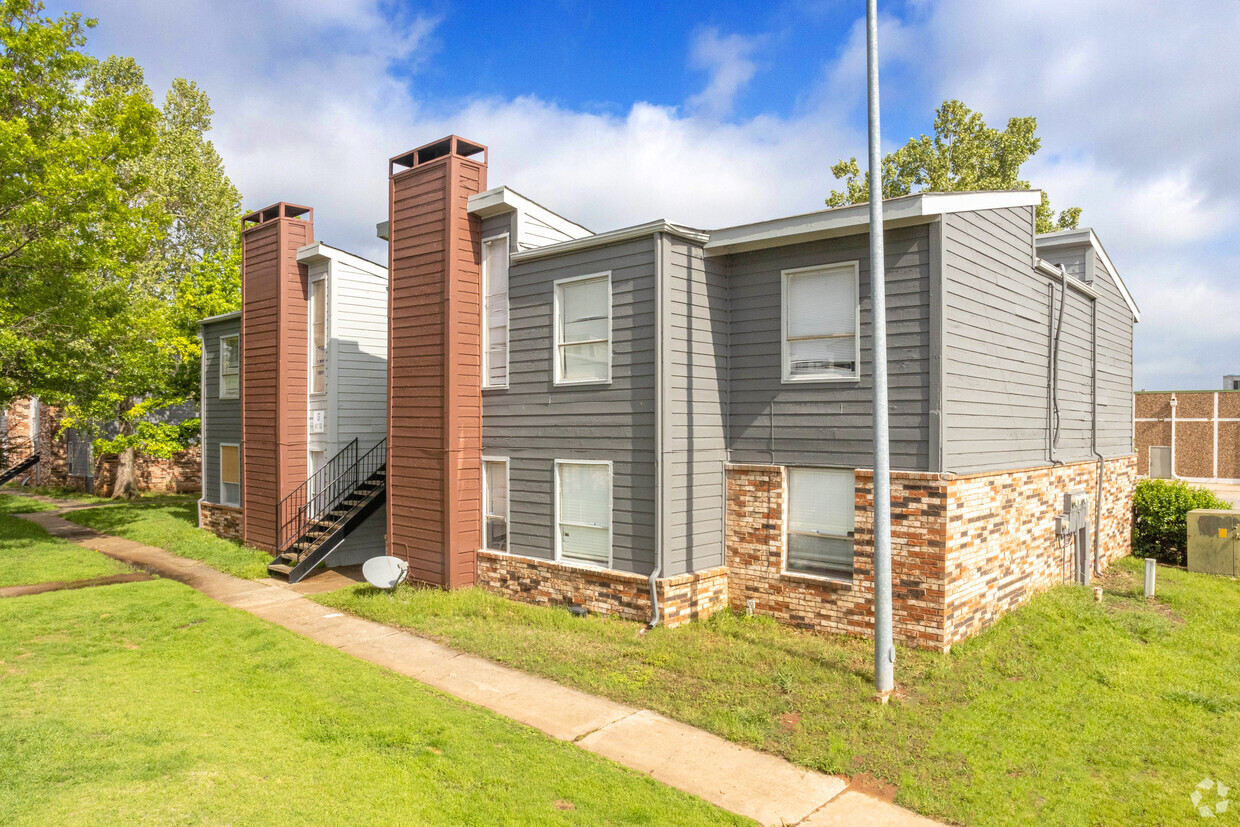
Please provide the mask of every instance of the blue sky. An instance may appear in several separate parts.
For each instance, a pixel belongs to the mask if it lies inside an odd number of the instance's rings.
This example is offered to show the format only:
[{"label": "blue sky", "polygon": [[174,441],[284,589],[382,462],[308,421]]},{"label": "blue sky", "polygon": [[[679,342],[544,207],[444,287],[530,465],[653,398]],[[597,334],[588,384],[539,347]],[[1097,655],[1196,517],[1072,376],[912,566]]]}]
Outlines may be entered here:
[{"label": "blue sky", "polygon": [[[386,158],[453,131],[490,146],[490,185],[507,184],[598,231],[661,217],[707,228],[818,209],[833,185],[830,163],[865,151],[863,3],[859,0],[752,3],[424,3],[377,0],[80,0],[75,8],[101,19],[89,46],[98,54],[133,54],[159,94],[176,75],[197,80],[216,108],[214,139],[250,209],[283,199],[314,205],[319,239],[376,258],[385,254],[372,229],[385,214]],[[1048,189],[1054,206],[1081,206],[1144,311],[1136,336],[1137,388],[1218,387],[1222,374],[1240,372],[1240,169],[1235,148],[1240,122],[1240,2],[1228,0],[1173,4],[1151,0],[880,0],[885,148],[930,129],[935,106],[958,97],[1001,127],[1010,116],[1037,115],[1044,148],[1023,171],[1035,186]]]}]

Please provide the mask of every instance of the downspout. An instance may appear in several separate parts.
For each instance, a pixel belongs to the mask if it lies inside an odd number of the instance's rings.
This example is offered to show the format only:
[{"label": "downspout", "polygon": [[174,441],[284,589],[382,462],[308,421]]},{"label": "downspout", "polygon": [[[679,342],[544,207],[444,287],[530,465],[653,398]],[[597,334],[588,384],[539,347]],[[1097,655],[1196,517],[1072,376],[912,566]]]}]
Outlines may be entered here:
[{"label": "downspout", "polygon": [[664,533],[664,521],[666,516],[663,501],[665,491],[663,445],[664,434],[663,419],[665,410],[664,373],[662,361],[665,353],[664,312],[663,233],[658,233],[654,235],[655,255],[655,385],[656,393],[655,416],[656,514],[655,537],[655,566],[649,577],[649,588],[652,614],[647,628],[652,629],[658,626],[661,618],[658,596],[657,581],[663,571]]},{"label": "downspout", "polygon": [[1091,391],[1092,410],[1091,445],[1094,456],[1098,459],[1097,492],[1095,502],[1093,555],[1092,568],[1095,577],[1103,576],[1099,566],[1101,550],[1101,516],[1104,492],[1105,460],[1098,448],[1098,368],[1097,299],[1091,302],[1092,364]]},{"label": "downspout", "polygon": [[1061,465],[1061,461],[1055,458],[1054,449],[1058,446],[1060,431],[1060,415],[1057,390],[1059,350],[1066,304],[1067,274],[1061,265],[1059,272],[1061,286],[1059,311],[1052,345],[1051,360],[1051,386],[1050,390],[1052,413],[1051,446],[1051,459],[1052,465]]}]

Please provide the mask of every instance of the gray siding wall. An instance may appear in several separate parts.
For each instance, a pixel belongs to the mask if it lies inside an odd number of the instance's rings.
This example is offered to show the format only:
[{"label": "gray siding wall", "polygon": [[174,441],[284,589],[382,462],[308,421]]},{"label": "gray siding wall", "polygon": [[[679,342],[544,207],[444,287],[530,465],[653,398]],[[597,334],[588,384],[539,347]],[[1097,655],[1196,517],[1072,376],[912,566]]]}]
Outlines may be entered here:
[{"label": "gray siding wall", "polygon": [[[944,217],[943,304],[943,393],[945,470],[961,473],[1019,468],[1048,463],[1048,412],[1052,317],[1057,324],[1062,293],[1060,284],[1033,270],[1033,208],[1027,207],[952,214]],[[1054,459],[1065,461],[1091,459],[1092,300],[1068,288],[1060,337],[1057,392],[1060,424]],[[1099,320],[1100,449],[1109,457],[1131,451],[1131,316],[1108,277],[1094,279],[1093,287],[1100,291]]]},{"label": "gray siding wall", "polygon": [[677,238],[664,237],[660,245],[663,257],[665,340],[663,363],[664,410],[664,523],[665,575],[673,576],[724,564],[725,464],[727,460],[726,410],[728,385],[728,285],[722,261],[704,258],[700,246]]},{"label": "gray siding wall", "polygon": [[[730,461],[871,468],[872,464],[872,361],[870,284],[868,234],[863,234],[730,255],[730,350],[728,418]],[[930,239],[927,225],[886,231],[891,462],[894,469],[925,470],[929,468],[930,353]],[[781,270],[855,260],[859,262],[861,359],[860,381],[848,383],[783,384],[781,356]]]},{"label": "gray siding wall", "polygon": [[202,450],[202,495],[204,500],[211,503],[220,503],[219,467],[219,444],[224,443],[241,443],[241,405],[239,399],[219,399],[220,336],[240,334],[240,319],[234,318],[204,325],[202,329],[203,339],[203,358],[205,366],[204,384],[201,390],[202,404],[202,414],[205,420]]},{"label": "gray siding wall", "polygon": [[[484,389],[483,455],[510,458],[509,551],[550,560],[555,554],[553,463],[557,459],[589,459],[613,461],[613,556],[616,569],[648,574],[653,568],[655,511],[654,410],[655,388],[655,240],[645,238],[589,250],[511,264],[509,282],[510,365],[508,389]],[[611,271],[612,311],[612,380],[610,384],[555,387],[553,369],[553,283],[558,279]],[[484,236],[496,223],[484,222]]]}]

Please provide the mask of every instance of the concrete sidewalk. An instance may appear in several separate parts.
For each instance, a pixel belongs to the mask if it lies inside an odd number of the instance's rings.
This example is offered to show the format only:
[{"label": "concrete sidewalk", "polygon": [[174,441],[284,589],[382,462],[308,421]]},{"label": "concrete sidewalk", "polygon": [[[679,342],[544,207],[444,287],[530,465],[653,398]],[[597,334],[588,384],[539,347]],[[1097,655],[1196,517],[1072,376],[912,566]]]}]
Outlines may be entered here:
[{"label": "concrete sidewalk", "polygon": [[277,580],[247,581],[154,547],[97,532],[64,519],[57,511],[17,515],[59,536],[145,570],[187,584],[211,598],[515,720],[644,773],[660,781],[765,825],[888,827],[937,824],[902,808],[848,788],[846,780],[801,768],[775,756],[751,750],[650,711],[635,709],[438,645],[415,634],[327,609]]}]

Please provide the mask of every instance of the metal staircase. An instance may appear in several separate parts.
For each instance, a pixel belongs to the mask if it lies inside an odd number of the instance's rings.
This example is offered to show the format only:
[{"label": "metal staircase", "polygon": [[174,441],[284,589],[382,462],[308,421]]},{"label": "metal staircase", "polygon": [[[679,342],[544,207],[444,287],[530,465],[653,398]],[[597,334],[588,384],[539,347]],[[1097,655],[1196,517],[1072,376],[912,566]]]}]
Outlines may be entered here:
[{"label": "metal staircase", "polygon": [[279,508],[279,546],[276,558],[268,566],[269,575],[286,577],[290,583],[297,583],[333,553],[353,530],[386,502],[386,438],[358,458],[358,440],[354,439],[302,485],[281,502]]},{"label": "metal staircase", "polygon": [[16,478],[38,463],[40,456],[32,441],[0,438],[0,486]]}]

